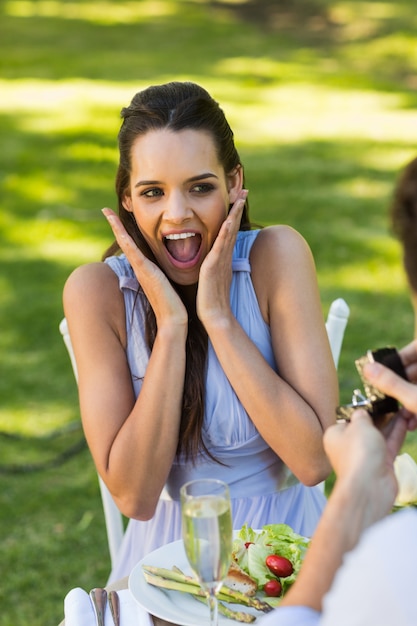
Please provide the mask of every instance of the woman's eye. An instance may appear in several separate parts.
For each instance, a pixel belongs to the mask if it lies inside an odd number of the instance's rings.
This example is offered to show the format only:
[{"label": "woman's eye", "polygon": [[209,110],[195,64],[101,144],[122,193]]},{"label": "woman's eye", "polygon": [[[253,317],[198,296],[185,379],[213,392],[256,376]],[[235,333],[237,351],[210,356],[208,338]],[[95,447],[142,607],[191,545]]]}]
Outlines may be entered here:
[{"label": "woman's eye", "polygon": [[143,191],[141,195],[151,198],[156,197],[164,195],[163,194],[162,190],[158,188],[152,188],[144,191]]},{"label": "woman's eye", "polygon": [[193,192],[202,193],[207,193],[213,190],[214,188],[213,184],[207,183],[200,183],[198,184],[193,186],[192,189]]}]

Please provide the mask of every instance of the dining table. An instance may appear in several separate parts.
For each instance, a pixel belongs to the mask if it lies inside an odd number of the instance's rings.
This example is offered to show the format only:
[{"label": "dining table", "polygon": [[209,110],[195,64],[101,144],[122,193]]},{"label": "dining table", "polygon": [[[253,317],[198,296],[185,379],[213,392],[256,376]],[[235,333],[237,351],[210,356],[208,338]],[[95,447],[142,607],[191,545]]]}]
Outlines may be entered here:
[{"label": "dining table", "polygon": [[[106,586],[105,588],[108,592],[112,590],[117,591],[128,590],[128,576],[125,577]],[[173,626],[172,622],[168,622],[160,618],[151,615],[152,620],[155,626]],[[58,625],[61,626],[65,626],[65,619]],[[139,626],[136,624],[132,624],[132,626]],[[130,626],[130,624],[129,624],[125,626]]]}]

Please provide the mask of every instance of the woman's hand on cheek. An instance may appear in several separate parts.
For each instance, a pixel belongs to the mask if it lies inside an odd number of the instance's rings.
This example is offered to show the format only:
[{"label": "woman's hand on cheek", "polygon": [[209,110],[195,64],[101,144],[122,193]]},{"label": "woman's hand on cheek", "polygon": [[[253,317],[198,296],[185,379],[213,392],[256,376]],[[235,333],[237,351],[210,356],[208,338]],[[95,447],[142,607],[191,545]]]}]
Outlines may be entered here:
[{"label": "woman's hand on cheek", "polygon": [[247,194],[247,190],[242,190],[223,223],[209,253],[203,262],[200,270],[197,297],[197,312],[200,319],[206,327],[212,320],[220,324],[222,316],[231,314],[230,307],[230,288],[232,276],[232,260],[234,247]]},{"label": "woman's hand on cheek", "polygon": [[160,268],[143,254],[124,227],[120,219],[112,210],[106,208],[101,211],[111,226],[115,237],[122,251],[126,256],[140,284],[154,311],[159,329],[165,323],[180,325],[186,325],[188,321],[188,316],[184,305],[167,278]]},{"label": "woman's hand on cheek", "polygon": [[129,255],[134,254],[138,250],[136,244],[127,232],[120,219],[118,215],[112,210],[108,208],[103,208],[102,212],[111,227],[116,240],[122,251],[129,259]]}]

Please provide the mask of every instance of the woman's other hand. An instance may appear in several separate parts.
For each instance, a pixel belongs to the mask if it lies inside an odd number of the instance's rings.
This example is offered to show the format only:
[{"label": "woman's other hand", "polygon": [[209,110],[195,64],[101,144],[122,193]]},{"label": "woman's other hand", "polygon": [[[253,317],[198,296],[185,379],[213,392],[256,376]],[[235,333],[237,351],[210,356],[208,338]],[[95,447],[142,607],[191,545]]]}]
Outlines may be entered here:
[{"label": "woman's other hand", "polygon": [[247,190],[242,190],[227,216],[208,255],[201,266],[197,296],[197,315],[206,328],[212,323],[220,324],[231,314],[230,303],[230,289],[232,277],[232,261],[233,251],[239,229],[243,208],[248,194]]}]

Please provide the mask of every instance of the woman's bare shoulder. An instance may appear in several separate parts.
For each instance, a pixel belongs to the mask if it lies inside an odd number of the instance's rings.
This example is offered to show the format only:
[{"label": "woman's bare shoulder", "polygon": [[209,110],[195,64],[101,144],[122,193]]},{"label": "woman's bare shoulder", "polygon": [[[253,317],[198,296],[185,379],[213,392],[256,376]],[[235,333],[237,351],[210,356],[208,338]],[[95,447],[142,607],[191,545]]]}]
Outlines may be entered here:
[{"label": "woman's bare shoulder", "polygon": [[69,313],[82,307],[83,311],[98,309],[110,311],[115,308],[119,308],[123,299],[122,295],[120,291],[118,277],[108,265],[102,262],[96,262],[77,267],[69,276],[64,286],[63,297],[65,313]]},{"label": "woman's bare shoulder", "polygon": [[265,319],[269,321],[271,302],[277,299],[281,302],[293,297],[296,292],[305,288],[306,284],[315,283],[316,279],[314,260],[310,249],[305,239],[298,231],[287,225],[280,225],[263,228],[257,236],[250,255],[252,279],[259,304]]},{"label": "woman's bare shoulder", "polygon": [[293,261],[300,256],[311,256],[310,248],[302,235],[296,230],[288,225],[276,225],[266,227],[260,231],[253,245],[253,259],[251,261],[255,267],[260,263],[264,268],[266,263],[283,263],[289,261]]},{"label": "woman's bare shoulder", "polygon": [[64,313],[67,318],[72,340],[79,345],[97,346],[112,345],[114,336],[123,347],[126,343],[124,298],[120,289],[118,277],[108,265],[102,262],[98,262],[80,266],[73,271],[68,278],[64,287],[63,296]]},{"label": "woman's bare shoulder", "polygon": [[118,284],[118,278],[111,268],[106,263],[100,262],[96,262],[78,266],[69,276],[64,287],[64,295],[69,293],[73,296],[76,296],[78,292],[92,292],[110,289],[114,289]]}]

